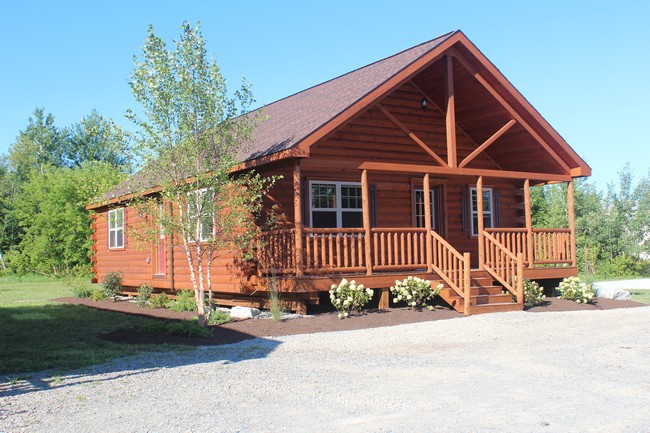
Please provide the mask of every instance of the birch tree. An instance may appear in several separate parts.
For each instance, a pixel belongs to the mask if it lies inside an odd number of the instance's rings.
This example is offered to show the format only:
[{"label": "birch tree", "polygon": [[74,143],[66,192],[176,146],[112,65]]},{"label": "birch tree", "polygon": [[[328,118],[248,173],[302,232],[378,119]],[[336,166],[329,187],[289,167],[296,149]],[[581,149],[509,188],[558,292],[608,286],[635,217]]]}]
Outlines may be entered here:
[{"label": "birch tree", "polygon": [[[212,310],[213,288],[212,264],[220,255],[240,251],[244,257],[249,250],[255,235],[254,217],[260,212],[262,197],[273,181],[250,172],[233,175],[233,171],[251,138],[260,116],[248,113],[253,100],[249,85],[244,81],[238,90],[230,94],[218,64],[207,55],[206,44],[199,27],[183,22],[181,36],[171,49],[150,28],[140,57],[134,56],[135,64],[130,83],[133,94],[140,105],[140,112],[128,111],[127,116],[137,127],[136,147],[146,167],[132,179],[132,190],[140,192],[137,204],[140,213],[146,215],[148,221],[139,232],[153,241],[162,230],[173,239],[174,244],[181,246],[189,267],[200,324],[205,325]],[[204,308],[207,292],[210,308]]]}]

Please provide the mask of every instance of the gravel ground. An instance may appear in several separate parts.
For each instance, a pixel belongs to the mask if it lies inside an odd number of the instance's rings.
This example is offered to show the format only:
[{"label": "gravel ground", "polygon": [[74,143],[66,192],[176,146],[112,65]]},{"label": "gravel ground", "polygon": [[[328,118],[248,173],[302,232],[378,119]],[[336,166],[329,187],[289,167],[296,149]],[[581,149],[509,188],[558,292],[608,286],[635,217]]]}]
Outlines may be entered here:
[{"label": "gravel ground", "polygon": [[603,311],[581,311],[532,314],[521,312],[493,314],[380,328],[249,340],[232,345],[197,349],[177,354],[157,354],[119,360],[52,379],[51,373],[33,376],[29,382],[0,384],[0,432],[64,432],[335,431],[462,431],[485,432],[524,431],[557,432],[575,431],[650,432],[650,307]]}]

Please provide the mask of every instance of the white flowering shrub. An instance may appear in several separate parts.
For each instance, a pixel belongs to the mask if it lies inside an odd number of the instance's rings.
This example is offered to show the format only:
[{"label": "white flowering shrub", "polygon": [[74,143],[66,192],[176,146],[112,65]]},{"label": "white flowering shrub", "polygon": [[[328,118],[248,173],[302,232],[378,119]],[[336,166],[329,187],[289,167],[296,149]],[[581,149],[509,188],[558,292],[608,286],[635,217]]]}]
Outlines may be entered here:
[{"label": "white flowering shrub", "polygon": [[594,293],[591,289],[591,286],[585,283],[580,281],[579,277],[567,277],[562,281],[557,289],[560,294],[558,298],[572,300],[578,303],[590,303],[594,297]]},{"label": "white flowering shrub", "polygon": [[344,278],[338,285],[334,284],[331,286],[331,290],[329,291],[332,304],[339,312],[338,317],[341,319],[348,317],[352,313],[360,311],[362,307],[372,299],[373,294],[373,290],[368,288],[364,288],[363,284],[357,285],[354,280],[349,281]]},{"label": "white flowering shrub", "polygon": [[[545,300],[544,289],[536,282],[526,278],[524,281],[524,285],[523,289],[524,295],[524,304],[528,306],[534,306],[539,305]],[[513,294],[513,302],[517,302],[517,297]],[[516,287],[516,276],[512,284]]]},{"label": "white flowering shrub", "polygon": [[409,276],[408,278],[402,281],[396,280],[394,286],[390,287],[391,294],[394,296],[393,303],[406,302],[409,308],[424,308],[431,309],[432,307],[426,303],[432,299],[437,295],[438,295],[443,286],[442,284],[438,284],[434,289],[432,286],[431,281],[421,279],[417,277]]}]

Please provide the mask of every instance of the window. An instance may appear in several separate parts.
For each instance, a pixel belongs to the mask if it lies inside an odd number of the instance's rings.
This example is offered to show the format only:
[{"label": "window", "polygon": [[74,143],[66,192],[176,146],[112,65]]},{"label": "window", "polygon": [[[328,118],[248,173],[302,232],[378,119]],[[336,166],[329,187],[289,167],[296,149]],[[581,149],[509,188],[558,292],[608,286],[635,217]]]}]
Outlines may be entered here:
[{"label": "window", "polygon": [[[493,209],[493,196],[491,188],[483,188],[483,207],[482,211],[484,228],[488,228],[493,227],[494,216]],[[472,187],[470,189],[471,211],[471,232],[473,236],[478,236],[478,214],[479,216],[478,208],[477,193],[476,188]]]},{"label": "window", "polygon": [[[187,200],[188,208],[189,227],[194,239],[200,242],[205,242],[211,239],[214,234],[214,224],[216,208],[213,191],[206,189],[202,189],[190,192],[189,191]],[[197,214],[199,217],[197,226]]]},{"label": "window", "polygon": [[119,208],[117,209],[109,210],[108,217],[109,232],[108,235],[108,244],[109,248],[124,248],[124,208]]},{"label": "window", "polygon": [[[415,227],[425,227],[425,212],[424,189],[414,189],[414,205]],[[431,228],[435,230],[436,229],[435,204],[435,196],[434,189],[430,189],[430,200],[431,222]]]},{"label": "window", "polygon": [[362,207],[362,196],[360,184],[356,183],[326,182],[324,181],[312,181],[310,184],[311,204],[310,208],[311,214],[311,226],[314,228],[358,228],[363,226]]}]

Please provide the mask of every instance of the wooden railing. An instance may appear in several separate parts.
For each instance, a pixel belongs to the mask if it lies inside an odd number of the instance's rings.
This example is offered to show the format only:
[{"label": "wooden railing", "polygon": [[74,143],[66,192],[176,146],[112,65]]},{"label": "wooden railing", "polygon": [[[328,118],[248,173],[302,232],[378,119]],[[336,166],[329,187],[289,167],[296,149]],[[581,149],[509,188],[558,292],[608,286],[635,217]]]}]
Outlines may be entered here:
[{"label": "wooden railing", "polygon": [[523,254],[524,262],[526,264],[530,264],[530,259],[528,256],[528,233],[526,228],[487,228],[484,232],[491,234],[495,240],[505,247],[509,251],[516,255],[520,253]]},{"label": "wooden railing", "polygon": [[427,269],[426,238],[426,228],[371,228],[373,252],[373,264],[372,269],[377,271],[388,270],[402,270]]},{"label": "wooden railing", "polygon": [[491,234],[484,230],[483,232],[484,246],[484,260],[483,267],[489,274],[503,285],[509,292],[517,297],[517,302],[523,304],[524,299],[523,294],[523,253],[516,254],[511,251]]},{"label": "wooden railing", "polygon": [[468,252],[462,255],[443,238],[436,232],[431,230],[432,242],[432,267],[434,271],[438,273],[451,289],[464,299],[464,315],[470,315],[470,256]]},{"label": "wooden railing", "polygon": [[360,272],[366,270],[365,255],[365,237],[363,229],[351,228],[332,228],[326,229],[304,228],[304,273],[311,274],[337,272]]},{"label": "wooden railing", "polygon": [[550,229],[544,228],[537,228],[532,230],[534,250],[534,263],[542,265],[557,264],[572,264],[574,260],[571,253],[571,229],[554,228]]},{"label": "wooden railing", "polygon": [[274,273],[280,274],[295,273],[295,240],[294,229],[281,229],[262,232],[259,237],[258,248],[258,265],[259,271],[265,274]]}]

